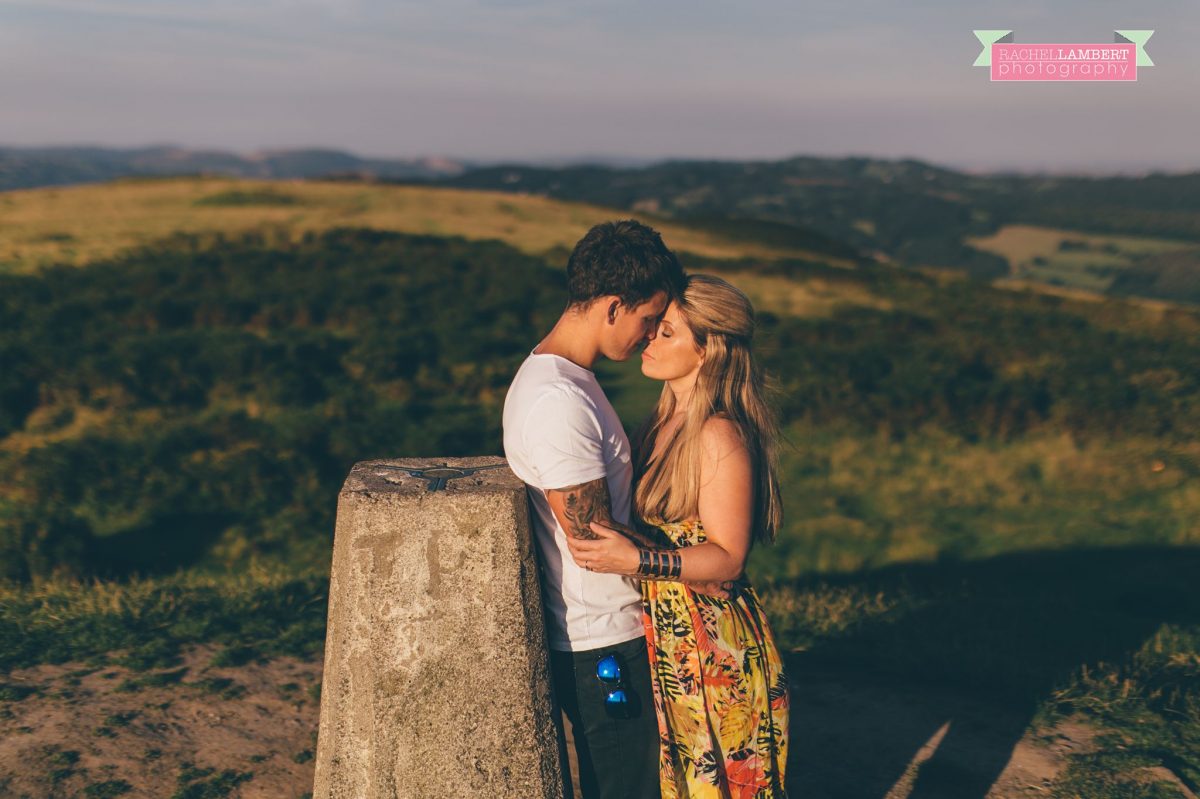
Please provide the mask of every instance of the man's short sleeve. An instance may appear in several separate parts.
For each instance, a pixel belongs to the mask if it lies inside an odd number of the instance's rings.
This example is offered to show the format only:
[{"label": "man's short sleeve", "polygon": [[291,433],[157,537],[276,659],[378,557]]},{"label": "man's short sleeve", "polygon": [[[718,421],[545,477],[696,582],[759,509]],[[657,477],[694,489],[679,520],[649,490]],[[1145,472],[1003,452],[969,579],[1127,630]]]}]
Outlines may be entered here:
[{"label": "man's short sleeve", "polygon": [[532,405],[526,418],[523,436],[530,465],[536,472],[543,490],[559,489],[592,481],[606,476],[606,466],[603,453],[602,429],[594,407],[584,394],[556,387],[548,391]]}]

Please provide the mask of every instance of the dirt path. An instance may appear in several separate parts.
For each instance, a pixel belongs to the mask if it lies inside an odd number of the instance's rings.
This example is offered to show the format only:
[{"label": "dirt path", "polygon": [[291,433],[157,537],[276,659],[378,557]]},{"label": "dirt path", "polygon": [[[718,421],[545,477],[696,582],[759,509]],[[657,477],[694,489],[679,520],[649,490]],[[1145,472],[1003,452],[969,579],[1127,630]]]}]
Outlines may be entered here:
[{"label": "dirt path", "polygon": [[801,684],[794,691],[791,729],[793,744],[788,773],[789,791],[805,799],[1013,799],[1048,796],[1048,788],[1065,768],[1067,756],[1091,750],[1096,732],[1081,719],[1070,719],[1051,729],[1027,730],[1030,708],[1009,707],[982,701],[955,689],[883,684],[855,675],[808,672],[792,680]]},{"label": "dirt path", "polygon": [[[299,799],[311,791],[319,704],[312,689],[320,682],[321,663],[282,658],[267,663],[218,668],[207,666],[216,649],[204,645],[186,651],[179,682],[121,691],[124,681],[146,676],[118,666],[83,672],[82,663],[17,670],[4,678],[8,698],[0,702],[0,796],[35,799],[84,796],[86,787],[109,782],[106,792],[93,786],[93,796],[150,797],[229,796],[244,799]],[[1068,755],[1091,747],[1094,731],[1077,719],[1034,734],[1024,730],[1028,715],[1019,708],[998,707],[950,690],[887,687],[842,674],[802,672],[793,674],[792,748],[788,773],[789,793],[805,799],[924,799],[944,796],[956,799],[1020,799],[1045,795]],[[23,686],[37,691],[17,700]]]},{"label": "dirt path", "polygon": [[205,645],[184,653],[182,682],[128,692],[118,689],[126,679],[146,676],[121,667],[106,667],[81,676],[70,676],[84,664],[43,666],[11,672],[4,682],[40,688],[40,694],[2,703],[0,726],[0,797],[39,799],[84,796],[87,786],[121,780],[130,786],[123,792],[119,783],[93,795],[164,799],[175,795],[202,797],[228,796],[249,799],[296,799],[311,790],[319,703],[309,690],[320,681],[321,665],[282,657],[264,665],[217,668],[206,666],[217,649]]}]

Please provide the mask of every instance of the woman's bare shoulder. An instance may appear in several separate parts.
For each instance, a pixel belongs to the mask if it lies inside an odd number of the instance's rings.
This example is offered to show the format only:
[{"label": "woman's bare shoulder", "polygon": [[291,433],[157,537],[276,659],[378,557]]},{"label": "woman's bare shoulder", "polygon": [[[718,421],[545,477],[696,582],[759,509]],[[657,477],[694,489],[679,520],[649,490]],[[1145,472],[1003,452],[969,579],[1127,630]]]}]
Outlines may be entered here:
[{"label": "woman's bare shoulder", "polygon": [[723,457],[734,452],[746,450],[741,430],[737,423],[725,415],[714,415],[706,419],[701,430],[700,437],[707,455],[718,457]]}]

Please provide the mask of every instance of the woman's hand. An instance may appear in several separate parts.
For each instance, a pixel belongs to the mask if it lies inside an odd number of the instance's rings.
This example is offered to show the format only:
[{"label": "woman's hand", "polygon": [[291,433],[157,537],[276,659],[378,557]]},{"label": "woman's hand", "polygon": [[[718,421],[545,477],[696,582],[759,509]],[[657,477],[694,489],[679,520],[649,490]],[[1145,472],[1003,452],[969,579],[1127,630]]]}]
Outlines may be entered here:
[{"label": "woman's hand", "polygon": [[565,538],[576,564],[585,569],[596,572],[629,575],[636,575],[639,563],[639,548],[623,534],[592,521],[590,528],[598,537],[594,539],[584,539],[569,535]]},{"label": "woman's hand", "polygon": [[[577,565],[594,572],[637,576],[640,563],[639,546],[621,533],[592,521],[590,528],[598,537],[594,539],[583,539],[567,534],[568,546]],[[687,587],[696,592],[720,599],[731,599],[734,581],[695,581],[681,580]]]}]

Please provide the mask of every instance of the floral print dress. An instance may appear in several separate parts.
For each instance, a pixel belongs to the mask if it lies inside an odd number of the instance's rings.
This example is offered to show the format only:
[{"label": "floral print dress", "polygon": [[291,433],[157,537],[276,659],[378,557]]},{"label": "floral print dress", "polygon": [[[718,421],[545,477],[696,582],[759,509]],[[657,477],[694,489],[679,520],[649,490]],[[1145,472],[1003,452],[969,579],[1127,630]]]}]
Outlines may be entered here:
[{"label": "floral print dress", "polygon": [[[651,668],[653,695],[660,736],[660,778],[663,799],[779,799],[786,796],[784,780],[788,743],[789,699],[785,672],[771,631],[753,588],[741,581],[728,601],[696,593],[678,581],[642,580],[643,614]],[[698,520],[658,525],[677,549],[707,540]]]}]

